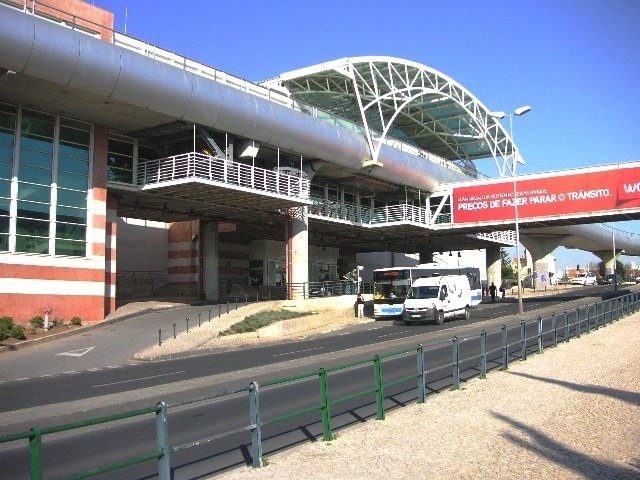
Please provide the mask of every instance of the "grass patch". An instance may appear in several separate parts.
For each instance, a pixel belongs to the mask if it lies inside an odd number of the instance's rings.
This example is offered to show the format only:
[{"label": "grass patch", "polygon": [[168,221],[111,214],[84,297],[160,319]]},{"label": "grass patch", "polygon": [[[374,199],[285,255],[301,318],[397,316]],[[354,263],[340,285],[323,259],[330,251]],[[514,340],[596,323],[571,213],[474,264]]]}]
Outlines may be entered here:
[{"label": "grass patch", "polygon": [[226,330],[219,333],[220,336],[230,335],[234,334],[252,332],[276,322],[311,315],[318,312],[304,312],[285,310],[265,310],[248,316],[243,319],[243,320],[232,325]]}]

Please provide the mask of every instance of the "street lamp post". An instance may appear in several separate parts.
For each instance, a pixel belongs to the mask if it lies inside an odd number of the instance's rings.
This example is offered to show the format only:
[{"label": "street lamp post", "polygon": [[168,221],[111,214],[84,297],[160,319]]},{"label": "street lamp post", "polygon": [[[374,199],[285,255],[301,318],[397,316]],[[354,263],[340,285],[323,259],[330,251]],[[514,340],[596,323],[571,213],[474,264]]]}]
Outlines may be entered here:
[{"label": "street lamp post", "polygon": [[508,114],[504,112],[491,112],[490,115],[495,118],[502,119],[507,115],[509,118],[509,125],[510,129],[509,133],[511,138],[512,148],[512,166],[514,214],[514,221],[516,240],[517,273],[518,289],[518,308],[520,314],[524,313],[522,295],[522,285],[520,275],[520,242],[519,229],[518,206],[516,172],[517,158],[517,151],[513,137],[513,127],[512,120],[513,116],[521,116],[527,113],[532,109],[529,105],[516,108],[513,113]]}]

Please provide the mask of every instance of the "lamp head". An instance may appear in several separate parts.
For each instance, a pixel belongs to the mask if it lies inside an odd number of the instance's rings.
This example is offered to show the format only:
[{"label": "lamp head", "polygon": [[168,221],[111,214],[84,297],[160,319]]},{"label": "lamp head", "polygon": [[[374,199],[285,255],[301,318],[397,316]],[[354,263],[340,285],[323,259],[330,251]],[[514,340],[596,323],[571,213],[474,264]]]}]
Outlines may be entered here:
[{"label": "lamp head", "polygon": [[526,105],[526,106],[519,107],[514,110],[514,114],[518,116],[521,116],[527,113],[532,109],[531,106]]},{"label": "lamp head", "polygon": [[494,118],[499,119],[503,119],[506,115],[506,113],[502,111],[497,111],[495,112],[489,112],[489,115]]}]

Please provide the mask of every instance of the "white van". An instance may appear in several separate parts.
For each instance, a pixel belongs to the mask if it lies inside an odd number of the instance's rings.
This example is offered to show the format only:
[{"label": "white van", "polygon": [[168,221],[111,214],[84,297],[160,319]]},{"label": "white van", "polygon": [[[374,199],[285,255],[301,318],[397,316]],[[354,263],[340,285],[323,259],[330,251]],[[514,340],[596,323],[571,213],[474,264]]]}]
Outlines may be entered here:
[{"label": "white van", "polygon": [[431,321],[441,325],[445,319],[457,316],[466,319],[470,319],[471,304],[471,293],[469,281],[466,275],[447,275],[447,276],[423,278],[415,280],[408,293],[404,302],[402,316],[406,326],[415,322],[424,322]]}]

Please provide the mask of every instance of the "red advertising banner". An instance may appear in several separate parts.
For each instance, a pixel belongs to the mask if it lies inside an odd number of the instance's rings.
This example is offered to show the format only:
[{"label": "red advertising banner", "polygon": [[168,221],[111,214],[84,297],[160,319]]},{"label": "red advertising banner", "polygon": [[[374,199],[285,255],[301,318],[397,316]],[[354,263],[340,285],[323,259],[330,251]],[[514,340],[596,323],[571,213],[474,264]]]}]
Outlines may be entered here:
[{"label": "red advertising banner", "polygon": [[[625,208],[640,208],[640,167],[636,167],[542,178],[530,179],[517,179],[516,185],[518,208],[518,217],[522,219],[563,215],[572,215]],[[514,218],[514,185],[512,180],[500,183],[453,188],[454,223],[458,224],[463,223],[507,220]]]}]

